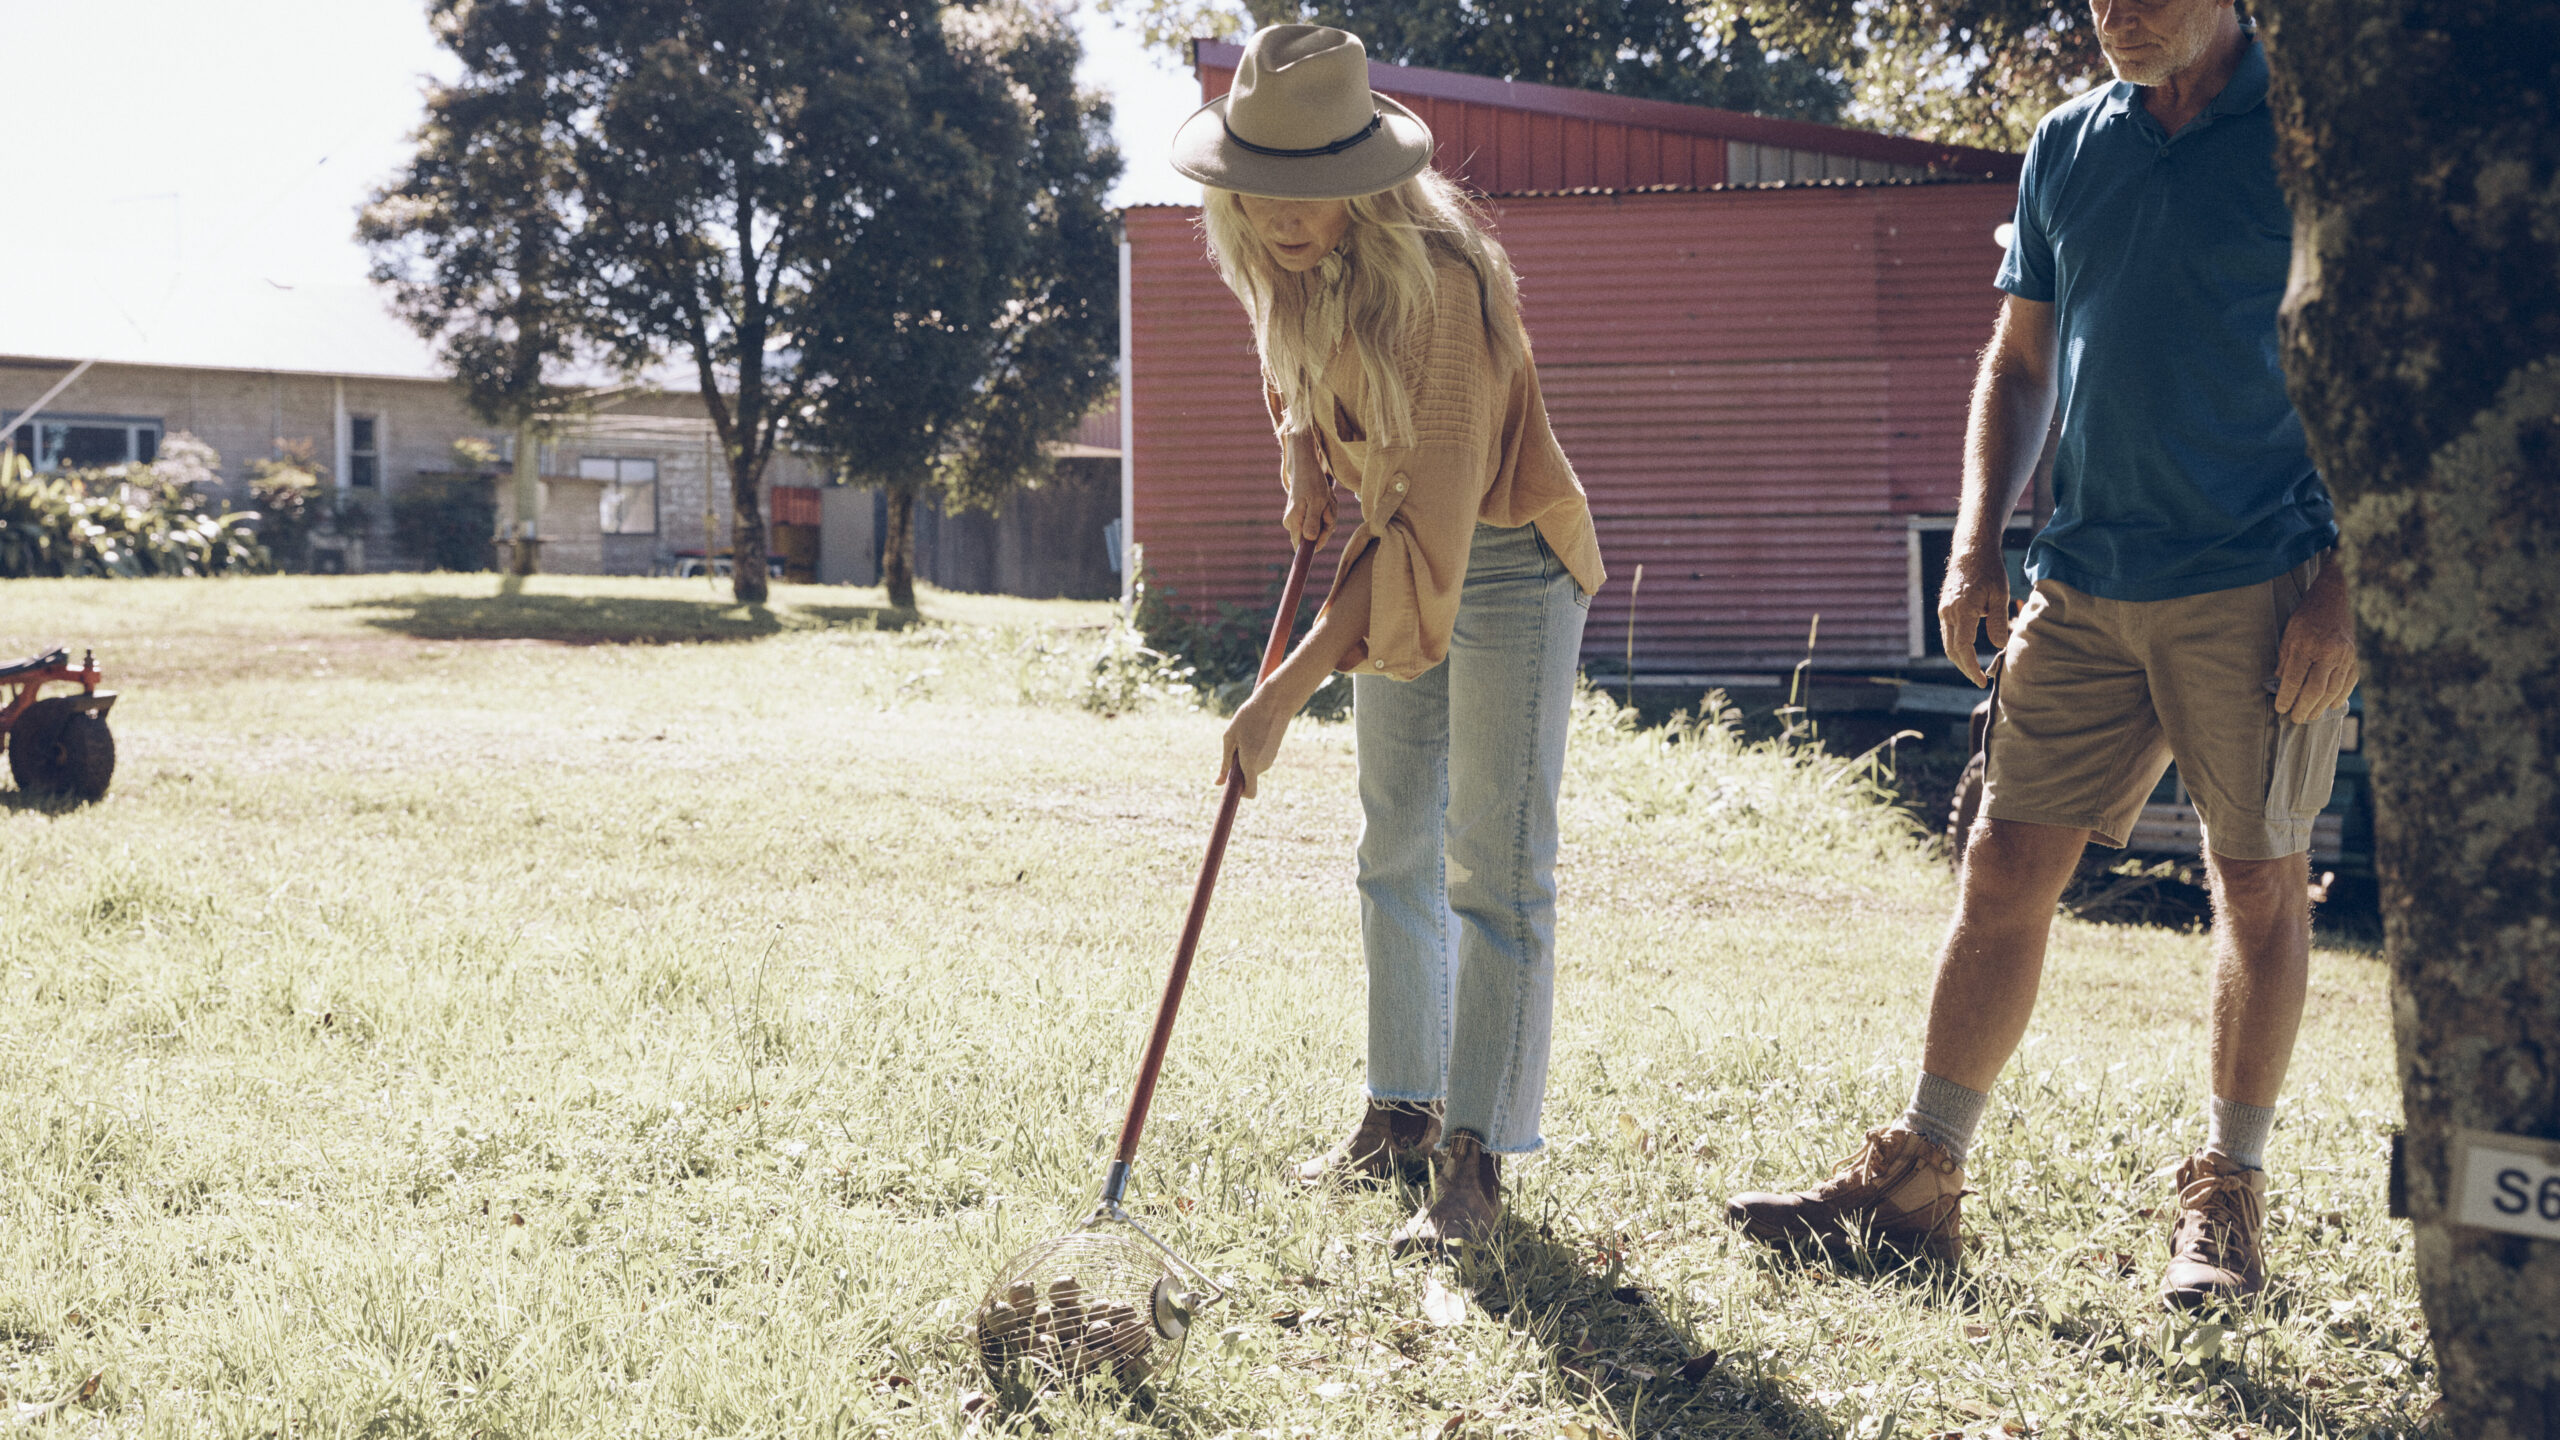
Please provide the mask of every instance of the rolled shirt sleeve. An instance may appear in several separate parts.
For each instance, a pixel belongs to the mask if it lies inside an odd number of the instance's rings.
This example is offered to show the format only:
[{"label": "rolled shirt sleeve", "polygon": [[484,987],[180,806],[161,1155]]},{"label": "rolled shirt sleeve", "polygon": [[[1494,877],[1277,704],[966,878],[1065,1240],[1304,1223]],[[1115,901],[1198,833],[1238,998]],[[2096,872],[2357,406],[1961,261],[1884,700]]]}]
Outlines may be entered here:
[{"label": "rolled shirt sleeve", "polygon": [[[1371,564],[1371,619],[1363,670],[1403,679],[1416,678],[1447,658],[1474,535],[1489,486],[1501,468],[1499,415],[1507,388],[1496,374],[1485,333],[1481,297],[1471,270],[1459,265],[1440,269],[1436,306],[1428,331],[1408,342],[1400,358],[1413,390],[1412,443],[1368,445],[1361,476],[1362,534],[1375,552]],[[1352,546],[1344,555],[1344,573],[1363,551]]]}]

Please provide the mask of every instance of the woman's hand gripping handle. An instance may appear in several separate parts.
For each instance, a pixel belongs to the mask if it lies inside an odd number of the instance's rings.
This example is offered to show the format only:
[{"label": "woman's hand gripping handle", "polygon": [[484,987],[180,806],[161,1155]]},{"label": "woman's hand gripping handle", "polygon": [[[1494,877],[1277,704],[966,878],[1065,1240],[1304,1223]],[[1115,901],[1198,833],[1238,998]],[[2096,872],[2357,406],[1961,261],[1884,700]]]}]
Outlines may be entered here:
[{"label": "woman's hand gripping handle", "polygon": [[[1364,553],[1330,596],[1309,634],[1284,661],[1280,658],[1295,616],[1298,587],[1289,590],[1275,623],[1259,685],[1231,718],[1222,742],[1219,784],[1240,779],[1245,798],[1256,796],[1258,777],[1273,764],[1291,721],[1346,656],[1365,639],[1370,610],[1369,557]],[[1301,533],[1293,578],[1311,563],[1319,539]],[[1329,524],[1332,499],[1328,485],[1321,513]]]}]

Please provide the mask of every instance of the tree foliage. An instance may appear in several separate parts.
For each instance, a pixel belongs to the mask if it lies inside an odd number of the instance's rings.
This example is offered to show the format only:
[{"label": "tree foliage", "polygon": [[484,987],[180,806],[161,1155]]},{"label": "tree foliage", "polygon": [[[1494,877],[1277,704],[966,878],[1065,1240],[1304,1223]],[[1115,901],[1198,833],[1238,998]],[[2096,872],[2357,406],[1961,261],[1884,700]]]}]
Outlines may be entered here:
[{"label": "tree foliage", "polygon": [[372,250],[371,279],[388,289],[394,309],[437,348],[472,410],[490,423],[513,427],[533,417],[546,401],[548,372],[572,358],[587,318],[567,253],[578,222],[570,151],[580,92],[562,76],[592,49],[596,17],[569,7],[539,4],[439,3],[432,17],[437,38],[463,62],[466,77],[454,85],[430,88],[414,154],[400,176],[377,192],[359,218],[358,237]]},{"label": "tree foliage", "polygon": [[1359,35],[1374,60],[1822,122],[1838,120],[1848,92],[1839,77],[1795,55],[1770,51],[1751,22],[1700,24],[1688,0],[1526,0],[1499,8],[1456,0],[1104,0],[1102,9],[1128,18],[1152,44],[1177,51],[1193,37],[1234,39],[1261,25],[1296,22],[1335,25]]},{"label": "tree foliage", "polygon": [[1110,388],[1116,339],[1116,255],[1104,199],[1120,163],[1108,140],[1108,106],[1075,90],[1076,40],[1053,14],[988,7],[944,14],[942,44],[920,54],[911,95],[937,122],[917,129],[871,202],[846,219],[864,263],[830,272],[813,296],[817,323],[802,338],[810,378],[795,443],[829,460],[844,477],[886,488],[892,511],[884,563],[893,605],[912,605],[912,515],[915,498],[930,489],[963,506],[991,506],[1016,485],[1048,474],[1045,446],[1073,427]]},{"label": "tree foliage", "polygon": [[1904,4],[1874,0],[1709,0],[1698,16],[1712,28],[1750,27],[1773,45],[1784,46],[1842,77],[1852,93],[1847,113],[1853,123],[1949,143],[2022,150],[2043,113],[2107,77],[2087,5],[2056,6],[2036,0],[1913,0]]},{"label": "tree foliage", "polygon": [[[919,473],[899,457],[919,451],[968,493],[992,494],[1035,470],[1039,444],[1071,426],[1094,395],[1092,316],[1117,313],[1107,297],[1094,303],[1086,258],[1110,248],[1099,196],[1114,163],[1071,88],[1076,45],[1057,12],[1004,0],[931,9],[874,0],[433,0],[438,33],[472,77],[434,95],[411,175],[384,193],[366,219],[383,275],[422,330],[435,327],[466,385],[518,399],[544,366],[582,347],[627,374],[673,358],[693,371],[729,472],[735,593],[752,604],[767,595],[760,483],[777,449],[796,446],[869,471]],[[928,376],[922,394],[954,397],[892,423],[830,427],[840,394],[896,391]],[[878,370],[901,359],[865,332],[886,316],[905,326],[923,378]],[[1044,145],[1062,135],[1087,176],[1089,196],[1059,177]],[[975,253],[1007,203],[1020,212],[988,256]],[[1074,284],[1039,282],[1065,257],[1077,263]],[[964,344],[931,344],[937,330],[965,332]]]},{"label": "tree foliage", "polygon": [[1499,7],[1462,0],[1104,0],[1104,9],[1130,19],[1153,44],[1176,49],[1189,37],[1233,38],[1256,26],[1291,21],[1337,24],[1361,34],[1379,59],[1823,122],[1833,120],[1948,142],[2020,149],[2043,112],[2104,76],[2087,9],[2014,0],[1535,0]]}]

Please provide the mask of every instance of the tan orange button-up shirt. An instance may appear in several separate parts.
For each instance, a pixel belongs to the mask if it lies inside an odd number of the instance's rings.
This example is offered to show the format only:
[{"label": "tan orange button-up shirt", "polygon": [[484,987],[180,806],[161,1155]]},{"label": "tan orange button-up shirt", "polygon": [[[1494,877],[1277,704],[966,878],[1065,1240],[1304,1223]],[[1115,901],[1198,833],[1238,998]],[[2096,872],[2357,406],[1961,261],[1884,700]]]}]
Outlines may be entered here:
[{"label": "tan orange button-up shirt", "polygon": [[1361,671],[1410,680],[1445,661],[1478,523],[1509,529],[1532,524],[1587,595],[1606,579],[1585,492],[1551,430],[1533,361],[1501,374],[1486,338],[1482,297],[1473,269],[1459,262],[1439,266],[1436,310],[1427,340],[1418,336],[1402,357],[1413,396],[1412,443],[1393,446],[1368,438],[1354,418],[1362,414],[1365,388],[1350,345],[1338,349],[1324,379],[1338,401],[1318,427],[1333,477],[1359,495],[1363,522],[1344,547],[1336,582],[1373,546],[1371,628]]}]

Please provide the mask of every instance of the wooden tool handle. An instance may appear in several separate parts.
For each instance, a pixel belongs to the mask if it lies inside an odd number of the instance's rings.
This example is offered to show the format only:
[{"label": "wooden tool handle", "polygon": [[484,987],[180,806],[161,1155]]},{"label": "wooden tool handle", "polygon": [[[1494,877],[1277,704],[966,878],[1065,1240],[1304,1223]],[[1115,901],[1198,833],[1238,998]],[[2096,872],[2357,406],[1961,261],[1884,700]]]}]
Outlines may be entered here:
[{"label": "wooden tool handle", "polygon": [[[1200,871],[1125,1118],[1116,1158],[1102,1198],[1111,1205],[1119,1203],[1151,1104],[1243,790],[1244,778],[1240,766],[1230,766],[1218,814]],[[1303,538],[1297,547],[1256,681],[1266,680],[1284,658],[1318,542]]]}]

